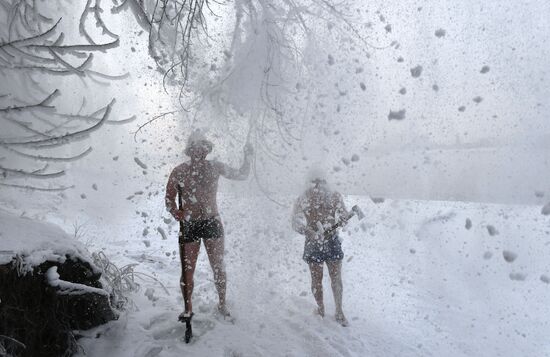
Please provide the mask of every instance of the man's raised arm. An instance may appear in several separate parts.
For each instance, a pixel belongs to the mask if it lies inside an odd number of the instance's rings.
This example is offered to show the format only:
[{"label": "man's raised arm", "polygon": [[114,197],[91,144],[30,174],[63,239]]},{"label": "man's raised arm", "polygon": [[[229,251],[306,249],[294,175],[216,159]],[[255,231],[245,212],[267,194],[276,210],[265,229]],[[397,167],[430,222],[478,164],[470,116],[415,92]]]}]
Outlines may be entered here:
[{"label": "man's raised arm", "polygon": [[248,175],[249,175],[250,171],[251,158],[253,154],[253,149],[250,144],[246,144],[244,150],[244,158],[242,166],[238,169],[232,168],[227,165],[220,162],[216,162],[220,175],[228,179],[235,180],[243,180],[247,179]]}]

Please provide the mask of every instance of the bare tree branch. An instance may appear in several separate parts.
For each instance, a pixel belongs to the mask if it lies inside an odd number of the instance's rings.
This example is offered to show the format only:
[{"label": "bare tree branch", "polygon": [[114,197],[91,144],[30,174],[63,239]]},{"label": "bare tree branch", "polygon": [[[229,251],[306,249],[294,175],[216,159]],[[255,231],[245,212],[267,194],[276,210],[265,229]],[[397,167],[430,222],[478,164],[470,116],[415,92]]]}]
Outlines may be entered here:
[{"label": "bare tree branch", "polygon": [[[102,119],[100,118],[95,117],[95,112],[94,114],[86,115],[64,114],[60,114],[60,116],[65,118],[69,118],[73,120],[80,120],[90,122],[96,122]],[[105,124],[114,125],[121,125],[129,123],[135,120],[138,116],[134,115],[130,117],[125,119],[113,120],[107,120],[106,119]]]},{"label": "bare tree branch", "polygon": [[7,46],[12,46],[17,44],[21,45],[25,45],[27,42],[31,42],[53,34],[57,26],[60,22],[62,18],[59,18],[57,22],[51,27],[47,30],[39,34],[29,37],[11,41],[0,43],[0,48]]},{"label": "bare tree branch", "polygon": [[82,76],[85,74],[84,70],[91,62],[93,58],[93,54],[89,54],[85,61],[82,63],[77,67],[75,67],[64,60],[53,50],[50,47],[49,52],[60,64],[61,64],[69,70],[80,76]]},{"label": "bare tree branch", "polygon": [[137,134],[146,126],[157,120],[161,119],[167,116],[167,115],[171,115],[182,111],[177,110],[175,111],[167,112],[156,116],[149,120],[145,123],[139,126],[137,130],[134,133],[134,141],[137,142]]},{"label": "bare tree branch", "polygon": [[0,165],[0,171],[4,171],[4,173],[15,174],[15,175],[32,177],[35,178],[45,178],[47,179],[52,178],[56,178],[64,175],[66,171],[58,171],[50,173],[42,173],[48,166],[46,165],[41,169],[33,171],[26,171],[21,169],[17,169],[7,168]]},{"label": "bare tree branch", "polygon": [[45,109],[55,109],[55,106],[50,105],[52,100],[56,98],[59,94],[59,90],[56,89],[43,100],[40,102],[35,104],[20,106],[9,106],[4,108],[0,108],[0,113],[6,113],[16,111],[21,111],[30,110],[38,108]]},{"label": "bare tree branch", "polygon": [[101,44],[84,44],[62,45],[55,45],[37,44],[33,44],[26,46],[30,48],[47,50],[49,49],[57,51],[62,54],[67,53],[70,51],[96,51],[105,52],[105,51],[119,46],[119,38],[110,42],[105,43]]},{"label": "bare tree branch", "polygon": [[0,182],[0,186],[23,189],[31,191],[37,191],[54,192],[65,191],[67,190],[75,187],[74,185],[49,188],[38,187],[29,185],[25,185],[11,184]]},{"label": "bare tree branch", "polygon": [[20,156],[39,161],[56,162],[71,162],[76,161],[86,156],[93,151],[89,146],[86,150],[81,153],[68,157],[42,156],[44,155],[34,155],[22,152],[12,148],[6,145],[3,145],[3,148],[16,154]]},{"label": "bare tree branch", "polygon": [[0,145],[17,146],[33,146],[54,145],[54,146],[66,144],[71,140],[75,140],[80,139],[99,129],[105,122],[109,116],[113,105],[115,101],[114,98],[106,108],[102,118],[100,121],[93,125],[85,129],[70,133],[45,139],[31,140],[7,141],[0,141]]}]

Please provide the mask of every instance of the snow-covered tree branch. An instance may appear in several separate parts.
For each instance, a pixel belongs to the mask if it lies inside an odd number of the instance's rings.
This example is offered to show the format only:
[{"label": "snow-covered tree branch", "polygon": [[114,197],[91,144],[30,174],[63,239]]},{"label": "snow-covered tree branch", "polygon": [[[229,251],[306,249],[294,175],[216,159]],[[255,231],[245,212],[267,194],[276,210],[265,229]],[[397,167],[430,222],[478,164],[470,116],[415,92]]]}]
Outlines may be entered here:
[{"label": "snow-covered tree branch", "polygon": [[[124,123],[132,119],[115,120],[111,115],[114,99],[99,108],[91,108],[87,103],[88,93],[77,93],[67,86],[67,78],[78,78],[84,86],[91,82],[95,83],[115,80],[126,76],[96,70],[93,65],[94,57],[118,46],[119,42],[118,36],[108,29],[101,16],[102,10],[100,0],[88,0],[83,8],[80,4],[81,15],[76,23],[71,23],[71,17],[55,13],[56,3],[21,0],[12,0],[0,2],[0,99],[0,156],[6,160],[0,165],[1,180],[0,184],[11,187],[20,187],[12,178],[17,181],[21,178],[55,178],[64,174],[63,163],[80,159],[92,151],[90,145],[74,152],[68,148],[74,142],[83,140],[107,123]],[[88,30],[90,20],[103,32],[99,38],[94,39]],[[81,96],[79,108],[74,111],[68,110],[75,94]],[[36,167],[46,161],[46,166]],[[22,187],[35,187],[31,184]]]}]

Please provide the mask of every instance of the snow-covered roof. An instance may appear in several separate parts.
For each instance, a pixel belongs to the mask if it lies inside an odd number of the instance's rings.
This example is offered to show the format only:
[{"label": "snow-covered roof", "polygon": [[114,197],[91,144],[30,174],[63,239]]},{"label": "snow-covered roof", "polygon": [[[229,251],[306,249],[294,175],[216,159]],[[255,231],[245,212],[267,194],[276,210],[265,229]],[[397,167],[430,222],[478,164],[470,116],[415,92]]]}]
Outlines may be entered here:
[{"label": "snow-covered roof", "polygon": [[72,258],[78,258],[83,261],[92,263],[83,245],[71,237],[60,228],[53,224],[34,220],[24,217],[19,217],[0,209],[0,265],[7,264],[13,260],[17,255],[22,258],[21,271],[31,271],[33,267],[41,264],[46,261],[64,262],[67,255]]}]

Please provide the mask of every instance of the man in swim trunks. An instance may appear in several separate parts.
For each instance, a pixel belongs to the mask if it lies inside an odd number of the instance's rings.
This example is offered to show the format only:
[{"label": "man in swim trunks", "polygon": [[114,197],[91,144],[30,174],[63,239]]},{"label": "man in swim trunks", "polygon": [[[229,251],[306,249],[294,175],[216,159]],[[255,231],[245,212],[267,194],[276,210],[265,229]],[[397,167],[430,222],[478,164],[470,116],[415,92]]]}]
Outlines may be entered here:
[{"label": "man in swim trunks", "polygon": [[216,200],[219,176],[234,180],[245,180],[248,176],[250,169],[250,162],[253,150],[250,144],[246,145],[244,151],[244,161],[240,169],[235,169],[214,160],[206,160],[206,156],[212,151],[213,144],[209,141],[200,132],[196,131],[189,137],[185,153],[191,159],[179,165],[171,173],[167,183],[165,200],[167,209],[176,220],[180,222],[180,229],[179,242],[182,273],[180,284],[185,306],[185,312],[179,318],[190,318],[192,314],[192,294],[194,285],[193,277],[202,238],[214,276],[214,280],[219,299],[218,310],[224,317],[230,316],[226,303],[226,274],[224,264],[224,232],[222,223],[220,219]]},{"label": "man in swim trunks", "polygon": [[328,230],[348,214],[341,194],[329,188],[322,172],[312,172],[309,181],[310,187],[295,201],[292,219],[293,230],[305,236],[305,242],[303,258],[309,267],[312,281],[311,288],[318,307],[316,311],[322,318],[325,314],[322,283],[324,262],[327,265],[336,307],[336,319],[343,327],[348,325],[342,309],[342,300],[343,288],[341,274],[342,260],[344,256],[337,231],[327,235],[323,230]]}]

